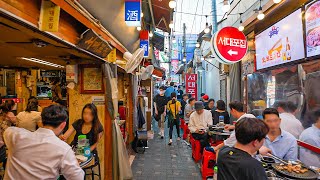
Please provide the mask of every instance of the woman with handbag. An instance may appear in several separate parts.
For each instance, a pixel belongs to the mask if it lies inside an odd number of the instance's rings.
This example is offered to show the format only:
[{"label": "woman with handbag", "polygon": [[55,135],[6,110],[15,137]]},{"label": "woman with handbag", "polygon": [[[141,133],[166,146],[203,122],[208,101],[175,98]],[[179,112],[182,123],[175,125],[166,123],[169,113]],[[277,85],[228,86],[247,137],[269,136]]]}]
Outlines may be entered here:
[{"label": "woman with handbag", "polygon": [[181,104],[176,98],[176,94],[177,93],[173,92],[171,94],[171,99],[168,103],[167,105],[168,113],[168,119],[169,133],[169,137],[170,139],[168,145],[170,146],[172,143],[172,135],[173,127],[175,124],[176,128],[178,137],[177,140],[180,140],[180,136],[179,121],[179,113],[181,110]]}]

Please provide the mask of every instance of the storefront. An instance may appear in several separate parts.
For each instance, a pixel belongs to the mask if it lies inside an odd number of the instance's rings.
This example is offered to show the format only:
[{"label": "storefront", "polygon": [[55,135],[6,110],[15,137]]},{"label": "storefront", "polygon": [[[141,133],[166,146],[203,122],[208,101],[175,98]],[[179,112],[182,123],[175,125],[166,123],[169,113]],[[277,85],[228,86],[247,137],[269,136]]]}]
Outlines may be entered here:
[{"label": "storefront", "polygon": [[[320,20],[319,16],[320,4],[318,1],[305,1],[301,7],[298,3],[295,7],[282,7],[272,10],[272,15],[277,14],[278,11],[287,12],[279,21],[273,23],[263,29],[256,27],[254,33],[255,40],[253,50],[255,50],[255,59],[250,50],[247,58],[242,63],[242,73],[244,76],[244,97],[246,97],[247,111],[253,113],[257,116],[261,116],[262,110],[267,107],[271,107],[275,102],[280,100],[291,101],[298,107],[296,117],[300,119],[305,127],[309,127],[311,124],[307,115],[312,111],[320,107],[319,101],[320,97],[317,90],[320,80],[319,74],[320,58],[320,29]],[[253,69],[253,58],[254,60],[254,73],[252,73]]]}]

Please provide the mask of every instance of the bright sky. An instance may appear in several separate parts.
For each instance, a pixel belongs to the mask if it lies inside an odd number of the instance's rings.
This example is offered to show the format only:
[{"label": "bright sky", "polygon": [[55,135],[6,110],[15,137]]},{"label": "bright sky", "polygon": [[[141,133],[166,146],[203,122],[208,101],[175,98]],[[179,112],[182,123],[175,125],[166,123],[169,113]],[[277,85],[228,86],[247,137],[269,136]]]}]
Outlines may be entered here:
[{"label": "bright sky", "polygon": [[[174,26],[175,34],[182,34],[183,32],[183,23],[186,23],[186,34],[199,34],[205,27],[206,19],[205,15],[208,15],[208,22],[210,26],[212,23],[212,15],[211,11],[212,5],[212,0],[176,0],[177,2],[177,6],[175,10],[176,12],[174,17],[174,21],[175,27]],[[218,22],[222,17],[223,13],[221,9],[222,5],[222,0],[216,0],[217,2],[217,11],[218,17],[217,15]],[[194,14],[199,14],[197,15],[192,15]],[[184,14],[184,13],[188,13],[189,14]],[[184,12],[182,13],[179,12]],[[202,16],[199,15],[204,15]]]}]

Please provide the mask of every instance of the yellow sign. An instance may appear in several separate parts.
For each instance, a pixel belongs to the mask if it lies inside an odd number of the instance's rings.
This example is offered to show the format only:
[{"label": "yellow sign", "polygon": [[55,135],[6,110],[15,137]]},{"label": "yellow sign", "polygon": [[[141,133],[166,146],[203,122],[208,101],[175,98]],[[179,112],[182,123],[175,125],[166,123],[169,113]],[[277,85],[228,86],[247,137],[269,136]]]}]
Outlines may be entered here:
[{"label": "yellow sign", "polygon": [[60,11],[60,7],[56,5],[52,2],[49,0],[42,0],[40,13],[39,28],[42,31],[58,32],[59,23]]},{"label": "yellow sign", "polygon": [[113,63],[117,62],[116,61],[116,48],[113,48],[111,52],[109,53],[107,58],[108,62]]}]

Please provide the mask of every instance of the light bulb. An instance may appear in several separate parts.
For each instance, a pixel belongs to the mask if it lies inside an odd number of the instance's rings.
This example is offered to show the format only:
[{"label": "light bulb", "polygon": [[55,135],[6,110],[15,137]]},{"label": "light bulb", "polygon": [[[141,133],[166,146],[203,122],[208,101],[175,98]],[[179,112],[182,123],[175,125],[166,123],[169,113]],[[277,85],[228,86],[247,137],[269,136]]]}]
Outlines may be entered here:
[{"label": "light bulb", "polygon": [[281,2],[281,0],[273,0],[274,4],[275,2],[276,4]]},{"label": "light bulb", "polygon": [[183,62],[186,62],[186,57],[184,57],[183,60]]},{"label": "light bulb", "polygon": [[223,3],[223,7],[222,8],[223,12],[228,12],[229,11],[231,6],[230,5],[228,1],[229,0],[224,0]]},{"label": "light bulb", "polygon": [[199,48],[200,47],[200,43],[198,41],[196,44],[196,48]]},{"label": "light bulb", "polygon": [[137,30],[140,31],[141,29],[140,25],[139,27],[138,25]]},{"label": "light bulb", "polygon": [[176,7],[176,2],[173,0],[171,0],[169,3],[169,7],[173,9]]},{"label": "light bulb", "polygon": [[172,43],[176,43],[176,39],[174,37],[172,40]]},{"label": "light bulb", "polygon": [[206,34],[210,32],[210,28],[207,26],[204,30],[204,31]]},{"label": "light bulb", "polygon": [[141,17],[145,16],[144,15],[142,11],[141,13]]},{"label": "light bulb", "polygon": [[241,23],[238,29],[239,31],[243,31],[244,29],[244,27]]},{"label": "light bulb", "polygon": [[264,18],[265,16],[263,12],[261,11],[259,11],[259,13],[257,17],[259,20],[265,19]]},{"label": "light bulb", "polygon": [[149,32],[149,37],[153,37],[153,33],[151,32]]},{"label": "light bulb", "polygon": [[172,29],[173,29],[174,25],[172,21],[169,25],[169,28]]}]

